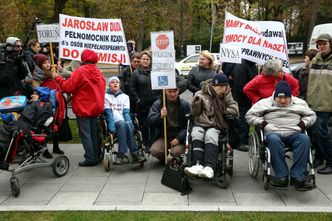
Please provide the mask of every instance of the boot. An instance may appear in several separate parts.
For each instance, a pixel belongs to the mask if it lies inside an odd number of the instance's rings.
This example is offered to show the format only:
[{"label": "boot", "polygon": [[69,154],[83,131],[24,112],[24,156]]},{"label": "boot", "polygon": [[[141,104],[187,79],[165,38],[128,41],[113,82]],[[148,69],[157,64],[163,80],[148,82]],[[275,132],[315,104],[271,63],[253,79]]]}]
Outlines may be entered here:
[{"label": "boot", "polygon": [[191,165],[202,164],[203,164],[204,160],[204,145],[203,141],[197,140],[193,140],[192,143],[191,147],[192,149],[192,154],[191,161],[192,159]]},{"label": "boot", "polygon": [[62,155],[65,153],[58,147],[60,146],[53,146],[53,153]]}]

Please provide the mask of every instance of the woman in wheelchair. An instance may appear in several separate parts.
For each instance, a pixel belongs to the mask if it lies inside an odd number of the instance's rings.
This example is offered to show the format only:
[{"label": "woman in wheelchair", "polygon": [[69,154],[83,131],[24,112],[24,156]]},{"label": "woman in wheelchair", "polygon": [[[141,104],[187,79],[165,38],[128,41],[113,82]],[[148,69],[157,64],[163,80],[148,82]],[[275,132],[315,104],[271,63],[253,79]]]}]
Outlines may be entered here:
[{"label": "woman in wheelchair", "polygon": [[106,119],[108,132],[112,133],[117,134],[119,146],[118,147],[118,153],[115,160],[114,164],[120,164],[129,163],[129,159],[125,155],[128,147],[132,155],[134,162],[142,162],[146,161],[145,157],[140,155],[135,141],[134,132],[134,126],[130,114],[130,103],[128,95],[124,94],[120,89],[120,81],[118,77],[112,76],[108,81],[109,88],[105,94],[105,98],[104,111]]},{"label": "woman in wheelchair", "polygon": [[[304,130],[314,124],[316,119],[315,112],[310,109],[305,101],[299,98],[292,96],[290,85],[285,80],[279,82],[276,86],[274,94],[271,97],[263,99],[254,104],[251,109],[247,112],[246,117],[247,122],[251,125],[258,126],[264,130],[267,147],[270,152],[271,158],[271,163],[276,177],[270,180],[270,184],[275,187],[287,187],[289,182],[289,174],[290,176],[290,185],[295,186],[296,190],[308,190],[313,188],[312,183],[307,178],[307,165],[309,161],[310,149],[310,138],[304,133]],[[293,153],[293,164],[289,173],[289,171],[285,158],[285,147],[290,146]]]},{"label": "woman in wheelchair", "polygon": [[50,92],[49,88],[45,87],[36,87],[34,91],[30,101],[24,109],[17,121],[12,121],[7,124],[4,124],[0,129],[0,162],[4,159],[7,149],[10,145],[11,136],[14,132],[18,130],[22,130],[25,134],[29,136],[31,131],[36,133],[40,133],[43,128],[43,126],[47,119],[52,116],[52,104],[49,100]]},{"label": "woman in wheelchair", "polygon": [[227,78],[224,74],[219,73],[214,75],[213,79],[208,80],[203,83],[201,90],[195,93],[192,103],[193,127],[191,134],[192,140],[192,161],[195,165],[185,168],[184,172],[190,176],[198,176],[204,178],[213,178],[216,167],[218,152],[218,140],[219,134],[228,129],[227,118],[231,119],[237,118],[239,114],[237,102],[233,99]]}]

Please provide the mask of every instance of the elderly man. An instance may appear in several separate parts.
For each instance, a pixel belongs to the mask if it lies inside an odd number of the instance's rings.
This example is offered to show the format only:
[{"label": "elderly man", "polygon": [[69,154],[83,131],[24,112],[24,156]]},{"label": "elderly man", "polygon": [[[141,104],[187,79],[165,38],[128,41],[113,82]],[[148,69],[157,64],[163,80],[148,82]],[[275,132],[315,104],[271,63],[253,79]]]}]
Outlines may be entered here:
[{"label": "elderly man", "polygon": [[308,136],[302,132],[308,127],[314,124],[316,119],[315,112],[310,109],[304,100],[292,96],[289,84],[285,81],[280,81],[277,85],[273,96],[261,100],[254,104],[250,110],[246,113],[246,120],[250,125],[259,126],[264,129],[266,141],[271,154],[271,161],[277,180],[271,180],[272,184],[277,187],[288,187],[289,171],[284,154],[285,146],[291,146],[293,153],[293,165],[290,170],[290,184],[295,186],[296,190],[307,190],[313,188],[310,182],[306,181],[307,169],[307,165],[309,158],[310,144],[310,140]]},{"label": "elderly man", "polygon": [[150,126],[154,129],[154,135],[152,139],[153,144],[150,148],[150,152],[152,156],[156,157],[162,163],[164,163],[165,150],[164,146],[163,123],[163,118],[167,116],[167,132],[168,148],[170,151],[171,156],[176,157],[180,156],[186,150],[184,145],[186,136],[187,122],[185,116],[191,112],[190,104],[184,100],[179,97],[179,88],[175,88],[173,89],[166,89],[166,103],[164,107],[161,99],[155,101],[150,109],[148,117],[148,122]]},{"label": "elderly man", "polygon": [[318,174],[332,174],[332,139],[330,134],[328,130],[328,125],[329,119],[332,115],[332,101],[331,97],[332,83],[332,53],[331,49],[332,45],[332,37],[328,34],[320,34],[317,39],[316,44],[319,51],[313,59],[309,67],[309,75],[307,93],[307,101],[309,105],[316,113],[317,117],[317,121],[315,125],[314,132],[316,134],[318,146],[318,150],[316,150],[323,159],[315,158],[314,164],[318,166],[323,164],[324,160],[326,161],[326,166],[318,170]]}]

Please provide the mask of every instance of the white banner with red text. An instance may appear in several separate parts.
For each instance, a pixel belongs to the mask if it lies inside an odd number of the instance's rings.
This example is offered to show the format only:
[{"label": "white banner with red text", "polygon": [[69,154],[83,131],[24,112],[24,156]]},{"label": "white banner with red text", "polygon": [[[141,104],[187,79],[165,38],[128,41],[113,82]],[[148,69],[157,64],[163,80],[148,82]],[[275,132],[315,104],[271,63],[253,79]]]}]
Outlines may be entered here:
[{"label": "white banner with red text", "polygon": [[78,60],[81,58],[81,54],[84,49],[90,49],[96,52],[99,58],[99,63],[119,64],[130,65],[130,60],[127,48],[124,31],[121,19],[101,19],[77,17],[60,14],[59,17],[60,34],[59,51],[59,57],[65,59]]},{"label": "white banner with red text", "polygon": [[223,40],[223,44],[227,44],[235,46],[241,47],[241,58],[252,61],[260,65],[264,64],[267,59],[277,58],[281,59],[283,65],[283,69],[285,72],[289,72],[289,66],[287,50],[287,43],[284,25],[283,23],[274,21],[250,21],[243,19],[237,17],[227,12],[226,13],[225,18],[225,22]]}]

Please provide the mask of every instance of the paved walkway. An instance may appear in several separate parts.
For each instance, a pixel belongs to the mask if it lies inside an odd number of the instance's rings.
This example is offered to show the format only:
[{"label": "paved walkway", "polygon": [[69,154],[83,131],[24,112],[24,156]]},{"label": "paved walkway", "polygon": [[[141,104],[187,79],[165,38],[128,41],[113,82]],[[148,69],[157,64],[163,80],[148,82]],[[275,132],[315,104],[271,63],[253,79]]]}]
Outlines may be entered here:
[{"label": "paved walkway", "polygon": [[18,198],[12,197],[9,182],[11,173],[5,172],[0,172],[0,211],[15,210],[134,210],[159,210],[182,211],[297,211],[301,212],[318,211],[332,212],[332,176],[326,175],[317,175],[317,189],[306,192],[298,192],[291,186],[289,191],[273,190],[265,191],[261,179],[255,180],[249,176],[247,162],[247,153],[235,152],[234,172],[229,189],[221,189],[209,182],[201,180],[191,180],[193,191],[188,195],[182,196],[177,192],[165,186],[160,183],[163,168],[151,156],[143,168],[138,165],[125,165],[117,166],[109,172],[105,172],[102,164],[91,168],[78,167],[78,162],[82,160],[83,150],[81,144],[71,144],[62,146],[70,160],[71,165],[67,175],[57,179],[50,168],[39,168],[18,175],[22,192]]}]

